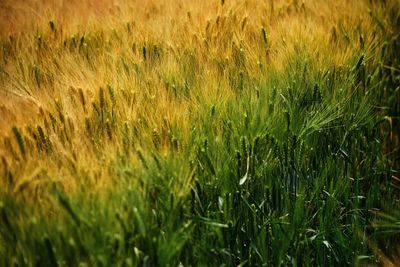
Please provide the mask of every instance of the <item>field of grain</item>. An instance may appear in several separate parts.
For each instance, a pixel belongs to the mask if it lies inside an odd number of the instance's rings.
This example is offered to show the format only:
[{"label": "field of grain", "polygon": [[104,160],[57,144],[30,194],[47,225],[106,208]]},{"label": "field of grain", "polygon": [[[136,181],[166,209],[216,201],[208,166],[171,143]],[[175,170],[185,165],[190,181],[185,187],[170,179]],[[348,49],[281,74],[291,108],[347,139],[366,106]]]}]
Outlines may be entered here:
[{"label": "field of grain", "polygon": [[250,0],[131,0],[0,0],[0,266],[397,266],[400,261],[400,2],[396,0],[272,0],[268,1]]}]

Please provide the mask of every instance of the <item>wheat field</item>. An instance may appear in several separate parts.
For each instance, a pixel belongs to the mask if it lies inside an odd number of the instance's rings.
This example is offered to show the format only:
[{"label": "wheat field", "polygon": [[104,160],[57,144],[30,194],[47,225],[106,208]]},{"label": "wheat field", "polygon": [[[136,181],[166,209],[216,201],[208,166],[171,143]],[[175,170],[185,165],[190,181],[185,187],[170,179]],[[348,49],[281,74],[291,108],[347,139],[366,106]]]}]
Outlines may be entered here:
[{"label": "wheat field", "polygon": [[375,1],[371,0],[269,0],[155,1],[79,0],[0,0],[0,266],[395,266],[400,263],[400,173],[399,155],[400,71],[400,2],[396,0]]}]

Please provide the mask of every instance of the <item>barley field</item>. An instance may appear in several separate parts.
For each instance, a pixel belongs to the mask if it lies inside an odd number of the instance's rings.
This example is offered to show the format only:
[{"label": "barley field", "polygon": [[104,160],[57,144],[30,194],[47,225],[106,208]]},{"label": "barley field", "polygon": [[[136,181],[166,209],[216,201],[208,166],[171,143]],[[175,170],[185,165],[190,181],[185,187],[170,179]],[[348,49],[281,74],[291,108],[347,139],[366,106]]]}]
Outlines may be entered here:
[{"label": "barley field", "polygon": [[396,0],[190,0],[69,0],[0,0],[0,266],[400,266],[400,2]]}]

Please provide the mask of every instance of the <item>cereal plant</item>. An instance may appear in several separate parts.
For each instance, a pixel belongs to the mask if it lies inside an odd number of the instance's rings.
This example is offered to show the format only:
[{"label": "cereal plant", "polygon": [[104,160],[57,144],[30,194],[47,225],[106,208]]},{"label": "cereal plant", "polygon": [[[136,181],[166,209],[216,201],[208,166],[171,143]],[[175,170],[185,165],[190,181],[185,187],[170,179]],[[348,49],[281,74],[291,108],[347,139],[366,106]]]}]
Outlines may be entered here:
[{"label": "cereal plant", "polygon": [[371,0],[270,0],[154,1],[80,0],[65,1],[1,0],[0,5],[0,266],[396,266],[400,264],[400,131],[400,3],[396,0],[375,1]]}]

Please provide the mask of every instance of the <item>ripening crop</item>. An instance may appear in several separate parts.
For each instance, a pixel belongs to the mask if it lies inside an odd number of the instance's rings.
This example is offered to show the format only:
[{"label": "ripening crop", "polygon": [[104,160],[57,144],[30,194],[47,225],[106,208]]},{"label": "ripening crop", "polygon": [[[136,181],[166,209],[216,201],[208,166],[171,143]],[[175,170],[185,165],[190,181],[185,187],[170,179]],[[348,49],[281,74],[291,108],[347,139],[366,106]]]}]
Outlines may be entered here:
[{"label": "ripening crop", "polygon": [[128,1],[106,0],[55,1],[47,0],[0,0],[0,266],[396,266],[400,264],[400,52],[400,4],[398,0],[268,0],[192,0],[136,0]]}]

